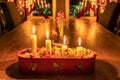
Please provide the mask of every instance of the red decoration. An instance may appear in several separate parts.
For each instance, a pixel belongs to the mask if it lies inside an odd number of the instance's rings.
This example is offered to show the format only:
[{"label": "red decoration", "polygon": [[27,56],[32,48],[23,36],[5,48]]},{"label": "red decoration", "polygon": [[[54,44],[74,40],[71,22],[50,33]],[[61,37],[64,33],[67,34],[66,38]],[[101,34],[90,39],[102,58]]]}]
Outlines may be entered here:
[{"label": "red decoration", "polygon": [[[61,20],[63,20],[65,22],[64,12],[60,11],[57,13],[56,23],[58,24],[56,25],[59,25]],[[60,26],[56,26],[58,27]]]},{"label": "red decoration", "polygon": [[67,58],[69,59],[65,58],[49,58],[49,55],[47,55],[43,58],[27,58],[19,56],[19,55],[24,53],[29,49],[24,49],[19,51],[18,50],[18,54],[19,66],[20,73],[21,72],[24,74],[90,74],[94,72],[95,70],[95,57],[97,56],[94,56],[90,58],[82,58],[84,59],[76,58]]}]

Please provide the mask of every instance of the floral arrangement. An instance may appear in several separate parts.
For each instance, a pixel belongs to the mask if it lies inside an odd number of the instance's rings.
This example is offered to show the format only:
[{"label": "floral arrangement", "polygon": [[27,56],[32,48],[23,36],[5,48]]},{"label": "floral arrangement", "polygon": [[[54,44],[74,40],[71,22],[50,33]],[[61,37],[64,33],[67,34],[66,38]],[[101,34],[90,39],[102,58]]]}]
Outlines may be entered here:
[{"label": "floral arrangement", "polygon": [[31,49],[29,48],[25,51],[27,52],[20,54],[22,53],[18,54],[18,55],[25,58],[78,58],[82,59],[91,58],[96,56],[96,53],[93,51],[89,49],[82,47],[81,46],[81,51],[80,49],[79,53],[77,53],[77,49],[75,48],[67,48],[65,52],[65,55],[63,56],[61,51],[61,47],[59,46],[54,46],[52,50],[52,54],[46,53],[46,48],[45,47],[39,48],[37,50],[37,56],[35,56],[35,55],[31,53]]},{"label": "floral arrangement", "polygon": [[52,40],[56,40],[58,37],[58,33],[56,31],[55,27],[53,26],[50,27],[51,33],[51,38]]},{"label": "floral arrangement", "polygon": [[[64,12],[59,11],[57,14],[56,21],[57,27],[53,26],[50,27],[51,33],[51,39],[54,40],[55,40],[59,37],[61,37],[62,38],[64,34],[64,30],[65,22],[65,17],[64,19],[65,15],[64,17]],[[56,30],[56,28],[57,28],[57,29]],[[57,30],[58,30],[58,31],[57,32]],[[58,34],[59,34],[59,35],[58,36]]]},{"label": "floral arrangement", "polygon": [[[60,11],[57,13],[56,21],[57,25],[58,25],[62,22],[61,21],[65,22],[65,19],[64,12]],[[60,26],[56,26],[59,27],[60,27]]]},{"label": "floral arrangement", "polygon": [[57,13],[56,21],[57,25],[57,26],[59,33],[59,37],[63,37],[64,33],[65,20],[64,12],[60,11]]}]

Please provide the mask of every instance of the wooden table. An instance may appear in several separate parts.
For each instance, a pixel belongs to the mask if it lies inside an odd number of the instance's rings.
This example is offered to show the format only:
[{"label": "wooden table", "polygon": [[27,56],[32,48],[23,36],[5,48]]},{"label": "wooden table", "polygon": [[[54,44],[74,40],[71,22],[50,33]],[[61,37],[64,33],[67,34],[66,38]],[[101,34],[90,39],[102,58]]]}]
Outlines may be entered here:
[{"label": "wooden table", "polygon": [[95,17],[90,17],[92,18],[87,17],[83,17],[79,19],[70,19],[65,28],[65,34],[67,37],[68,42],[69,40],[69,47],[77,47],[78,43],[77,44],[78,37],[80,37],[82,41],[82,46],[93,50],[96,51],[98,56],[97,56],[96,60],[95,73],[88,75],[45,75],[24,75],[19,73],[18,62],[17,51],[21,49],[30,47],[31,45],[31,43],[30,36],[32,32],[32,28],[33,24],[37,27],[36,32],[38,39],[37,38],[38,46],[38,47],[42,47],[45,46],[45,42],[44,42],[46,37],[45,36],[47,27],[49,27],[53,25],[51,19],[47,19],[33,18],[32,20],[28,20],[11,31],[4,35],[5,36],[0,37],[0,79],[10,80],[17,79],[46,79],[57,80],[55,79],[64,80],[107,80],[120,80],[120,37],[117,36],[99,24],[100,23],[95,22]]}]

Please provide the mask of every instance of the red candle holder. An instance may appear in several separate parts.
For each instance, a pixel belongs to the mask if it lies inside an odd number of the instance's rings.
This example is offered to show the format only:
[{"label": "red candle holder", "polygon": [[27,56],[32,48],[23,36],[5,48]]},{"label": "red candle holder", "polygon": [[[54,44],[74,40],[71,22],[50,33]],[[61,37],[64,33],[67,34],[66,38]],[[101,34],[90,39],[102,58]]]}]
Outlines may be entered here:
[{"label": "red candle holder", "polygon": [[[52,58],[48,57],[44,58],[34,58],[31,54],[30,57],[23,57],[19,55],[24,54],[25,54],[26,51],[28,51],[28,49],[25,49],[18,51],[17,55],[18,53],[19,67],[19,71],[23,74],[90,74],[94,72],[95,70],[95,61],[96,55],[91,56],[93,57],[87,58]],[[95,53],[94,50],[93,53]]]}]

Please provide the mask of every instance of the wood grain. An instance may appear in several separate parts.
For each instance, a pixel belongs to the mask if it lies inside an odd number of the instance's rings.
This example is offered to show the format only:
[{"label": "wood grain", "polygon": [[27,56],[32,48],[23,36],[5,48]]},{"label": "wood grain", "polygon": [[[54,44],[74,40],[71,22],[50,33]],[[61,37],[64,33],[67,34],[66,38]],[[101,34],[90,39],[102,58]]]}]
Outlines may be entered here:
[{"label": "wood grain", "polygon": [[66,23],[65,30],[65,34],[67,37],[68,42],[69,40],[69,47],[77,47],[78,43],[77,42],[79,36],[83,42],[81,43],[83,47],[89,48],[97,52],[97,55],[95,67],[95,73],[88,75],[56,75],[58,74],[50,75],[27,75],[21,74],[19,73],[18,62],[17,51],[21,49],[30,47],[31,45],[30,36],[32,31],[31,31],[33,24],[36,26],[36,33],[38,38],[37,43],[38,41],[38,47],[46,46],[45,45],[45,33],[48,26],[49,29],[49,27],[54,24],[50,21],[53,19],[44,19],[34,18],[30,20],[28,20],[11,31],[4,35],[5,36],[0,37],[0,79],[7,80],[15,80],[32,79],[36,79],[43,80],[41,79],[50,80],[57,80],[55,79],[62,80],[120,80],[120,37],[116,36],[116,35],[109,31],[98,23],[96,21],[95,23],[96,19],[95,17],[83,17],[79,19],[74,19],[74,18],[69,20],[69,23]]}]

